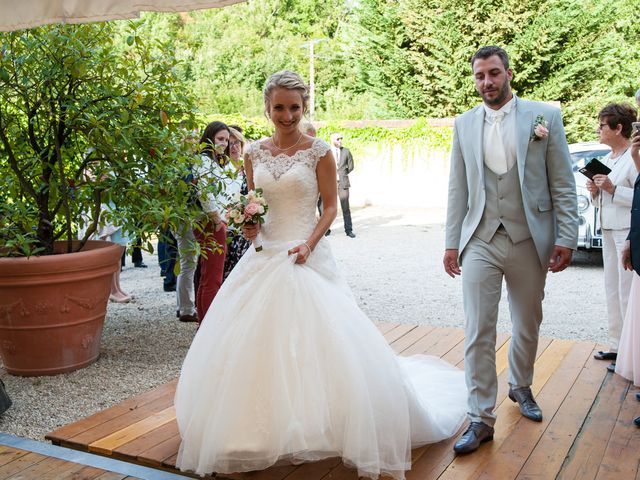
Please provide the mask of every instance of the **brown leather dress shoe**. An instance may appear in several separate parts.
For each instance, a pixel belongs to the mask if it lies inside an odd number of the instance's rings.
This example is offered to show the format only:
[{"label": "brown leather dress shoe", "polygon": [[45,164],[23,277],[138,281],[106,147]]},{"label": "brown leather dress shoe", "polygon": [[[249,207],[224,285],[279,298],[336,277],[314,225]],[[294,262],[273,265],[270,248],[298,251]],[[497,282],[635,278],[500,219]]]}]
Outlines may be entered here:
[{"label": "brown leather dress shoe", "polygon": [[513,402],[517,402],[519,405],[521,413],[525,417],[537,422],[542,422],[542,413],[540,408],[534,400],[530,387],[522,387],[514,389],[510,388],[508,396]]},{"label": "brown leather dress shoe", "polygon": [[454,451],[457,453],[471,453],[479,448],[480,444],[492,440],[494,433],[494,428],[482,422],[471,422],[467,429],[454,445]]}]

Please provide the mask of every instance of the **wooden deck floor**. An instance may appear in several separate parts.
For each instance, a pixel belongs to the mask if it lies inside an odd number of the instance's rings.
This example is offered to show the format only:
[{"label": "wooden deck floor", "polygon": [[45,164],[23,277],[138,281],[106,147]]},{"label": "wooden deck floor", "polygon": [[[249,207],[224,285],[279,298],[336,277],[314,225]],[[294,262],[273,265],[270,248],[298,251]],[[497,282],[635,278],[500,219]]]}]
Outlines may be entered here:
[{"label": "wooden deck floor", "polygon": [[173,480],[188,479],[183,476],[87,453],[60,447],[41,442],[0,433],[0,480]]},{"label": "wooden deck floor", "polygon": [[[544,413],[544,421],[538,424],[522,417],[516,405],[507,398],[507,353],[510,340],[509,335],[498,334],[496,365],[499,381],[496,431],[493,442],[486,443],[474,454],[455,457],[452,448],[455,438],[414,450],[412,457],[412,470],[407,473],[408,480],[440,479],[445,480],[482,479],[492,480],[529,479],[633,479],[640,480],[640,430],[632,424],[633,418],[640,415],[640,403],[635,398],[636,389],[620,377],[605,371],[607,363],[593,359],[593,351],[600,347],[591,342],[545,339],[540,340],[532,389]],[[77,422],[63,427],[47,435],[53,443],[175,472],[175,460],[180,441],[173,411],[174,381]],[[405,355],[424,353],[436,355],[463,368],[463,330],[401,324],[378,324],[379,328],[396,352]],[[262,480],[325,480],[357,479],[356,472],[343,466],[339,459],[328,460],[296,466],[278,466],[259,472],[229,475],[223,478]]]}]

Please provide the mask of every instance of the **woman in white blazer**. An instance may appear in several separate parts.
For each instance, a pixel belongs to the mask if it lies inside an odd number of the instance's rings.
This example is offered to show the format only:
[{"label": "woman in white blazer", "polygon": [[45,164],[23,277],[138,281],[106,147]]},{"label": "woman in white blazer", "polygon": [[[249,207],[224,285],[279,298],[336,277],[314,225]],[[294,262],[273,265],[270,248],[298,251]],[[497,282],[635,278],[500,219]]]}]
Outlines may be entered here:
[{"label": "woman in white blazer", "polygon": [[592,181],[587,181],[587,188],[591,194],[593,204],[598,207],[603,237],[603,255],[610,347],[609,351],[600,351],[594,356],[598,359],[616,361],[618,345],[626,311],[633,272],[622,269],[621,256],[625,241],[629,232],[630,216],[634,185],[638,172],[632,159],[630,150],[632,123],[636,120],[637,112],[630,104],[609,104],[600,111],[598,117],[599,125],[597,129],[600,143],[607,145],[613,150],[602,160],[612,171],[607,175],[595,175]]}]

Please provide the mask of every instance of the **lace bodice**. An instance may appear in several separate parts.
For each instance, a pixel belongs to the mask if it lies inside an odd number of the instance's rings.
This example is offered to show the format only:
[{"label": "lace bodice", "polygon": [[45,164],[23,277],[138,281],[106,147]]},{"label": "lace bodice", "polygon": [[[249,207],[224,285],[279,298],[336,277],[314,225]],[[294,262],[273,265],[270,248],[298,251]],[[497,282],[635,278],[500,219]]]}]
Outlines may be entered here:
[{"label": "lace bodice", "polygon": [[316,170],[318,160],[330,150],[329,144],[317,137],[309,148],[297,151],[294,155],[279,154],[275,156],[259,141],[251,145],[247,151],[252,163],[255,188],[261,188],[269,208],[262,230],[262,235],[265,241],[305,240],[316,225],[316,208],[318,197]]}]

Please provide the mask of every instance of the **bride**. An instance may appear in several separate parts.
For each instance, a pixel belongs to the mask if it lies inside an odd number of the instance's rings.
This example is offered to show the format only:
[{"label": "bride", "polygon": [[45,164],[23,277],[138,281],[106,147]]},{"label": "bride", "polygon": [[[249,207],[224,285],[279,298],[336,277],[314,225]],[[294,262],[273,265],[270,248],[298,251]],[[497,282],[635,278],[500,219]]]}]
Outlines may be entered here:
[{"label": "bride", "polygon": [[[176,464],[182,470],[205,474],[214,472],[227,473],[264,469],[280,461],[298,463],[338,456],[362,476],[376,478],[383,473],[400,480],[411,466],[411,448],[439,441],[454,435],[465,419],[466,391],[463,372],[435,357],[419,355],[406,358],[396,356],[372,322],[360,310],[338,270],[325,234],[337,213],[336,163],[326,142],[301,133],[297,128],[307,106],[308,90],[299,75],[285,70],[269,77],[264,90],[265,111],[276,129],[272,137],[254,143],[247,151],[245,167],[249,188],[262,187],[269,209],[261,232],[263,251],[249,249],[226,280],[207,313],[184,360],[175,398],[176,416],[182,440]],[[314,214],[319,193],[325,207],[319,220]],[[248,239],[256,237],[259,227],[243,230]]]}]

